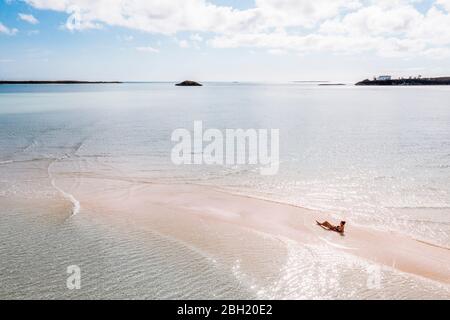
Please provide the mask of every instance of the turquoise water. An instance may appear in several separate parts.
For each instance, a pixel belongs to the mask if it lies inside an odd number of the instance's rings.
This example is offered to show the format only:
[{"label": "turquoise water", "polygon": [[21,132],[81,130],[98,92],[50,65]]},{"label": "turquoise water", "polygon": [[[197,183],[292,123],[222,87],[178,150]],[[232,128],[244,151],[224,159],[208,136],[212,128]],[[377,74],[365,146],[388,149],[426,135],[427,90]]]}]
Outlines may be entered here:
[{"label": "turquoise water", "polygon": [[[445,87],[380,88],[304,86],[300,85],[211,84],[201,88],[176,88],[171,84],[160,83],[156,84],[140,84],[72,86],[12,86],[0,87],[0,135],[1,161],[59,157],[75,152],[79,156],[110,164],[126,171],[165,181],[209,183],[248,193],[290,202],[305,207],[329,210],[356,222],[390,225],[440,243],[449,245],[450,199],[450,89]],[[171,132],[177,128],[193,129],[194,120],[203,120],[205,128],[231,129],[238,128],[280,128],[280,170],[276,176],[261,176],[256,166],[173,166],[170,157],[170,151],[174,144],[170,140]]]},{"label": "turquoise water", "polygon": [[[140,240],[122,239],[127,245],[116,250],[118,244],[111,239],[121,239],[116,232],[103,230],[100,223],[82,220],[59,229],[52,212],[68,212],[67,204],[56,202],[53,208],[30,209],[21,199],[55,201],[55,189],[52,185],[51,164],[67,158],[79,173],[101,173],[116,177],[144,178],[153,182],[206,184],[244,194],[286,202],[309,208],[325,210],[352,223],[402,232],[412,237],[449,247],[450,241],[450,87],[404,87],[400,88],[340,87],[294,84],[211,83],[199,88],[179,88],[168,82],[110,85],[0,86],[0,220],[8,241],[1,241],[1,278],[10,286],[0,292],[0,297],[100,297],[203,297],[209,282],[196,281],[199,287],[187,284],[177,294],[149,288],[178,278],[177,272],[159,278],[157,270],[165,270],[173,262],[161,260],[156,238],[143,240],[139,235],[132,235]],[[280,169],[276,176],[261,176],[256,165],[222,166],[174,166],[170,160],[171,134],[177,128],[193,129],[194,120],[202,120],[205,128],[230,129],[280,129]],[[85,247],[104,240],[102,247],[92,249],[107,252],[101,261],[92,262],[91,268],[104,268],[114,261],[126,259],[120,253],[132,250],[134,240],[139,242],[136,254],[141,269],[150,270],[146,275],[148,284],[138,290],[134,284],[140,279],[139,272],[128,280],[124,274],[124,286],[118,286],[112,275],[99,285],[103,289],[96,291],[94,285],[85,293],[66,292],[64,286],[52,292],[52,283],[61,285],[59,272],[65,262],[59,246],[81,238],[86,244],[81,248],[72,248],[79,257],[85,256]],[[26,249],[34,244],[49,248],[49,257],[63,259],[57,270],[42,269],[55,281],[45,285],[36,280],[35,285],[27,286],[34,273],[26,267],[22,274],[12,271],[11,267],[38,259]],[[218,297],[258,297],[239,278],[208,267],[207,262],[201,261],[212,278],[221,278],[224,284],[211,294]],[[434,289],[424,289],[417,295],[427,297]],[[29,235],[30,243],[17,244],[24,235]],[[144,243],[153,244],[151,253],[145,253]],[[157,261],[157,269],[147,265],[148,261]],[[173,253],[182,250],[173,244]],[[120,270],[111,270],[111,275],[120,274]],[[298,297],[308,297],[308,292],[303,292]]]}]

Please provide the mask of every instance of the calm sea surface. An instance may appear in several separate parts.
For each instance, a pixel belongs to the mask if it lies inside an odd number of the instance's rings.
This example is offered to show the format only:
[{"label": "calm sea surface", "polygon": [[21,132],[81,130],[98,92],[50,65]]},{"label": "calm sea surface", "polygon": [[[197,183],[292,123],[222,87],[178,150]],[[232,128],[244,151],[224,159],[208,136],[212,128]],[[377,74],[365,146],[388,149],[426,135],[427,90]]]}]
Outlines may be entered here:
[{"label": "calm sea surface", "polygon": [[[448,289],[391,272],[393,287],[380,293],[370,293],[356,289],[321,292],[304,285],[298,294],[285,290],[265,295],[266,291],[257,290],[237,275],[196,256],[196,251],[186,251],[182,243],[153,234],[124,234],[106,227],[91,214],[66,222],[60,216],[68,207],[56,197],[52,167],[57,160],[60,166],[67,160],[81,172],[107,172],[112,177],[130,177],[165,183],[189,183],[211,185],[238,193],[290,203],[307,208],[325,210],[352,223],[401,232],[417,239],[448,247],[450,243],[450,87],[339,87],[296,84],[208,83],[200,88],[181,88],[169,83],[131,83],[108,85],[27,85],[0,86],[0,298],[98,298],[102,297],[137,298],[245,298],[268,297],[328,298],[449,297]],[[195,120],[202,120],[205,129],[280,129],[280,159],[278,175],[262,176],[257,165],[209,166],[204,165],[176,166],[171,163],[171,133],[178,128],[192,129]],[[67,291],[65,267],[75,258],[89,274],[84,291]],[[307,254],[303,248],[288,248],[298,256]],[[354,268],[367,268],[359,261]],[[411,286],[417,287],[411,297]]]}]

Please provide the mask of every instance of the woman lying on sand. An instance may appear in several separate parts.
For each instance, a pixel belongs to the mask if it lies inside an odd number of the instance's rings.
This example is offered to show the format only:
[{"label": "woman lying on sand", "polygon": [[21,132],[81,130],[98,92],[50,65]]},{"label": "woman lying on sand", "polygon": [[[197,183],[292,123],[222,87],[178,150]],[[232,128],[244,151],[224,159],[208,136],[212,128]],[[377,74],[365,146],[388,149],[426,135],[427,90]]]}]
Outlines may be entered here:
[{"label": "woman lying on sand", "polygon": [[333,225],[327,221],[321,223],[317,221],[316,221],[318,225],[325,229],[332,231],[339,232],[337,233],[343,234],[344,232],[346,222],[345,221],[341,221],[339,226],[335,226]]}]

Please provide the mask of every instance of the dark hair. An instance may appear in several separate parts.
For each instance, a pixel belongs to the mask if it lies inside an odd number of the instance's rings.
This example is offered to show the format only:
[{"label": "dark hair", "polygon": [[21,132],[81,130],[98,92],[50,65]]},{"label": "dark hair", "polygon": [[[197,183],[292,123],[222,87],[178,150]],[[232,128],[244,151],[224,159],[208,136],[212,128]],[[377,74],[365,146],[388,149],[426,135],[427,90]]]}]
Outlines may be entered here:
[{"label": "dark hair", "polygon": [[341,224],[344,225],[346,224],[346,221],[341,221]]}]

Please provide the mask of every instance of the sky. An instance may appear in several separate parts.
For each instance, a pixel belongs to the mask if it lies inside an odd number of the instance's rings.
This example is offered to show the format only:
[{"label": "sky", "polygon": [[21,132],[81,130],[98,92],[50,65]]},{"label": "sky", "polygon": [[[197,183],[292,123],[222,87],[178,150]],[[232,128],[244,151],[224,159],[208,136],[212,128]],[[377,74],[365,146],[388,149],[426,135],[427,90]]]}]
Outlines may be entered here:
[{"label": "sky", "polygon": [[251,81],[274,82],[317,80],[351,82],[386,74],[396,77],[407,76],[450,76],[450,0],[168,0],[0,0],[0,79],[17,80],[55,80],[60,79],[142,81],[176,81],[188,79],[203,81]]}]

